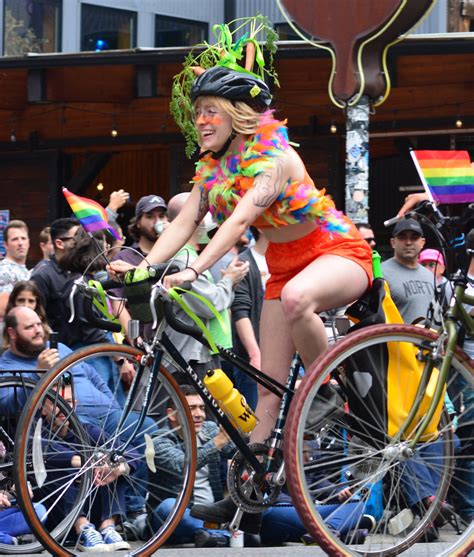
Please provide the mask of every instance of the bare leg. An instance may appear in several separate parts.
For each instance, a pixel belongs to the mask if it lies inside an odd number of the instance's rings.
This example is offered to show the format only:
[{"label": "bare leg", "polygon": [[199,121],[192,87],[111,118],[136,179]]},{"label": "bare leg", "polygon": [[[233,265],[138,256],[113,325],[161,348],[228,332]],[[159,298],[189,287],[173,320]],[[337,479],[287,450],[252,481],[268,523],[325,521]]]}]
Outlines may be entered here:
[{"label": "bare leg", "polygon": [[[281,383],[285,383],[289,373],[289,369],[295,349],[291,336],[291,332],[282,310],[280,300],[264,300],[260,323],[260,345],[262,358],[261,363],[261,369],[266,373]],[[262,442],[268,437],[278,414],[280,399],[259,385],[258,390],[258,399],[256,414],[260,420],[258,426],[252,431],[251,442]]]},{"label": "bare leg", "polygon": [[284,286],[281,296],[282,308],[285,316],[285,320],[289,325],[293,341],[307,370],[314,361],[327,347],[327,338],[322,321],[315,313],[343,306],[353,302],[363,294],[368,285],[368,279],[364,270],[354,261],[336,255],[325,255],[314,261]]}]

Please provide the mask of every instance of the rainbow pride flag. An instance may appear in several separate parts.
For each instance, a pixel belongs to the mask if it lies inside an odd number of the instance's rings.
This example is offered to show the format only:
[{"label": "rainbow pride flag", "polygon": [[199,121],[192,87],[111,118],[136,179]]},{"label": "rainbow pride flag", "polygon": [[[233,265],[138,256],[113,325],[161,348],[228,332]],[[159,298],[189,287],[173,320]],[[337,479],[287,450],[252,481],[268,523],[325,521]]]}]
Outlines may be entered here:
[{"label": "rainbow pride flag", "polygon": [[78,196],[67,190],[67,188],[63,188],[62,191],[75,216],[80,222],[86,231],[91,233],[98,230],[106,230],[117,239],[120,239],[116,232],[108,223],[107,215],[105,209],[98,203],[90,199]]},{"label": "rainbow pride flag", "polygon": [[469,153],[465,151],[439,150],[423,150],[421,151],[411,151],[412,158],[425,188],[435,201],[439,203],[457,203],[474,202],[474,169],[471,164]]}]

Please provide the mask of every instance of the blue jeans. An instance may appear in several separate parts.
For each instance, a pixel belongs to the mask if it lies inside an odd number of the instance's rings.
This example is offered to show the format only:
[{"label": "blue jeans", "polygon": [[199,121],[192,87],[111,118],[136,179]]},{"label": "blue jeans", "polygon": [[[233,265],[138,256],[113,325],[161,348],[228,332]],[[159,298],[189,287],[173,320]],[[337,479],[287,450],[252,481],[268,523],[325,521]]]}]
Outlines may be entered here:
[{"label": "blue jeans", "polygon": [[[205,529],[203,521],[193,517],[189,514],[191,509],[187,508],[175,530],[168,540],[169,543],[174,544],[190,543],[194,542],[194,535],[197,530]],[[176,500],[173,498],[169,498],[162,501],[156,508],[153,514],[152,524],[155,531],[159,529],[164,521],[166,520]],[[209,532],[230,537],[228,530],[209,530]]]},{"label": "blue jeans", "polygon": [[[0,532],[14,537],[31,533],[31,529],[24,517],[22,512],[18,507],[14,506],[15,507],[10,507],[0,511]],[[47,511],[43,504],[38,503],[34,503],[36,514],[41,521],[47,512]],[[2,543],[8,543],[7,541]]]},{"label": "blue jeans", "polygon": [[[135,512],[144,509],[148,483],[148,471],[144,460],[139,462],[133,475],[134,480],[132,489],[131,482],[127,482],[126,495],[126,506],[127,512]],[[132,445],[140,454],[144,455],[145,449],[145,443],[143,435],[147,433],[152,437],[156,436],[158,429],[155,421],[149,417],[145,417],[144,421],[137,433],[136,438],[132,441]],[[119,410],[112,410],[101,419],[98,425],[104,427],[104,429],[109,436],[113,437],[122,414]],[[138,419],[139,414],[136,412],[132,412],[127,417],[122,427],[121,440],[127,441],[134,431],[134,425]]]},{"label": "blue jeans", "polygon": [[[307,533],[307,529],[303,524],[294,506],[277,506],[267,509],[263,514],[260,535],[263,544],[282,544],[288,542],[299,542],[303,535]],[[364,512],[364,503],[360,502],[325,505],[317,505],[316,509],[329,527],[343,535],[357,526]]]},{"label": "blue jeans", "polygon": [[[434,495],[438,487],[443,466],[443,440],[440,439],[434,442],[426,444],[416,451],[415,456],[400,465],[400,482],[409,507],[413,506],[425,498]],[[459,441],[455,435],[454,442],[454,447],[456,451],[459,447]]]}]

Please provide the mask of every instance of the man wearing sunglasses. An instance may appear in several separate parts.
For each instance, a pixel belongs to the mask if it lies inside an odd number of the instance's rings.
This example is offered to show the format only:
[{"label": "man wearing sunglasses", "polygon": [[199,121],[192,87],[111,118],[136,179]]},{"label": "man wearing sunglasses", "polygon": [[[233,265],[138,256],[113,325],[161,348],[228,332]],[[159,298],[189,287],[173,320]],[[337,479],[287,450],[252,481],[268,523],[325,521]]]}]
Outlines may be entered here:
[{"label": "man wearing sunglasses", "polygon": [[51,238],[54,249],[54,255],[33,273],[31,278],[37,285],[40,292],[48,323],[53,330],[59,332],[59,341],[67,345],[72,345],[70,333],[71,326],[68,322],[70,317],[68,306],[65,302],[65,298],[68,285],[70,273],[62,269],[59,265],[61,259],[75,244],[75,236],[80,224],[75,218],[62,218],[53,221],[50,228]]}]

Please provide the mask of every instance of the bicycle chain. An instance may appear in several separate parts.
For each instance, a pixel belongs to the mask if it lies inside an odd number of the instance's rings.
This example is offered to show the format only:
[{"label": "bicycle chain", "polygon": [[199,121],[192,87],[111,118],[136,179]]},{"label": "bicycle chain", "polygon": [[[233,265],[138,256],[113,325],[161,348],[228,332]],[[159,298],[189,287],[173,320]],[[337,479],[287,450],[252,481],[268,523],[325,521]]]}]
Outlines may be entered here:
[{"label": "bicycle chain", "polygon": [[[237,452],[234,456],[229,466],[227,477],[227,482],[229,493],[233,500],[244,512],[253,513],[258,513],[274,505],[281,491],[281,486],[273,486],[262,480],[258,486],[254,479],[255,474],[254,471],[241,453]],[[262,463],[266,464],[269,447],[260,443],[249,444],[248,447],[258,459]],[[277,472],[283,461],[283,456],[281,450],[277,449],[272,463],[269,472]]]}]

